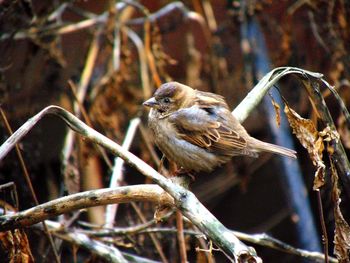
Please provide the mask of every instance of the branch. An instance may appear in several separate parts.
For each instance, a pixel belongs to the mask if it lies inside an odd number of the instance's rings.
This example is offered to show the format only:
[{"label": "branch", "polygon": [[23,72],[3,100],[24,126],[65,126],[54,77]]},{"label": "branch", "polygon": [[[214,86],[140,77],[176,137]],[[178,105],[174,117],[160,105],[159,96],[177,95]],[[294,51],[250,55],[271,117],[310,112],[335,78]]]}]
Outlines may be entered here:
[{"label": "branch", "polygon": [[161,263],[158,261],[156,261],[137,256],[132,254],[120,251],[114,247],[93,239],[89,236],[83,233],[72,231],[73,230],[67,231],[62,231],[62,225],[59,223],[47,220],[46,222],[50,228],[50,229],[56,237],[66,241],[83,247],[87,249],[91,252],[105,259],[109,262],[126,262],[149,263]]},{"label": "branch", "polygon": [[[326,256],[322,253],[309,251],[302,249],[296,248],[264,233],[258,234],[248,234],[236,231],[232,231],[238,238],[244,241],[253,243],[254,244],[270,248],[312,260],[315,262],[324,262]],[[150,228],[142,229],[138,232],[133,232],[129,231],[128,234],[158,233],[172,233],[177,234],[177,228],[154,228]],[[113,229],[104,232],[106,237],[109,232],[109,236],[123,235],[125,232],[121,229],[117,229],[114,232]],[[190,230],[184,230],[184,234],[197,236],[201,236],[203,234],[201,232]],[[99,235],[99,231],[83,231],[83,233],[87,233],[89,235],[98,236],[100,237],[104,235]],[[329,262],[334,263],[338,262],[336,258],[332,257],[329,257]]]},{"label": "branch", "polygon": [[161,188],[157,185],[135,185],[131,186],[125,186],[112,189],[108,188],[88,191],[78,193],[59,198],[42,204],[20,212],[0,216],[0,231],[12,230],[12,229],[29,226],[45,220],[51,217],[77,210],[90,207],[118,203],[127,203],[133,201],[146,201],[158,203],[165,205],[174,205],[173,199]]},{"label": "branch", "polygon": [[[324,262],[326,256],[322,253],[309,251],[302,249],[296,248],[264,233],[260,234],[248,234],[236,231],[232,231],[238,238],[244,241],[253,243],[254,244],[270,248],[288,253],[312,260],[315,262]],[[136,234],[151,233],[172,233],[177,234],[177,228],[148,228],[146,229],[142,229]],[[201,232],[190,230],[184,230],[184,234],[190,235],[201,236],[202,234]],[[113,229],[109,231],[110,236],[115,236],[119,234],[124,234],[122,229],[118,229],[113,233]],[[84,232],[94,236],[103,236],[99,235],[98,231],[84,231]],[[329,262],[335,263],[338,262],[336,258],[332,257],[329,257]],[[108,232],[105,232],[105,237],[106,235]]]},{"label": "branch", "polygon": [[[39,28],[24,30],[20,31],[13,35],[13,34],[6,33],[0,36],[0,42],[10,38],[17,40],[26,39],[28,38],[33,39],[49,35],[67,34],[97,26],[106,23],[108,20],[108,11],[98,15],[91,15],[91,18],[86,19],[78,22],[70,23],[58,23]],[[169,31],[184,23],[183,22],[188,19],[198,22],[201,26],[205,34],[207,34],[203,17],[196,13],[189,11],[183,3],[179,1],[168,4],[154,13],[150,14],[148,19],[151,23],[155,23],[163,19],[167,19],[166,22],[159,25],[163,27],[162,31]],[[121,26],[135,26],[140,27],[144,25],[145,21],[144,16],[139,18],[131,19],[121,23],[117,22]],[[120,11],[125,7],[125,3],[116,3],[116,10]]]},{"label": "branch", "polygon": [[99,241],[91,239],[85,235],[80,233],[70,232],[72,233],[67,233],[64,235],[60,235],[62,234],[55,233],[55,237],[56,236],[66,241],[68,241],[84,247],[90,251],[96,254],[105,259],[109,262],[118,263],[125,263],[129,262],[129,261],[125,259],[121,252],[116,248],[112,246],[107,245]]},{"label": "branch", "polygon": [[[48,114],[53,114],[58,116],[64,120],[69,126],[73,130],[83,135],[102,146],[108,149],[113,153],[124,159],[126,163],[134,167],[146,176],[153,180],[174,198],[176,206],[181,210],[183,214],[205,234],[229,257],[240,262],[261,262],[260,258],[256,254],[254,248],[248,247],[240,241],[221,223],[201,204],[194,194],[183,187],[175,184],[170,180],[161,175],[150,166],[133,154],[127,151],[117,144],[88,126],[73,115],[65,110],[57,106],[49,106],[31,118],[25,123],[9,138],[0,146],[0,160],[2,160],[6,155],[31,129],[41,118]],[[0,216],[0,222],[6,220],[6,216]],[[48,211],[53,213],[56,211]],[[96,195],[94,198],[98,198]]]},{"label": "branch", "polygon": [[[122,158],[118,157],[114,159],[114,164],[112,176],[111,176],[109,188],[114,188],[120,186],[120,184],[124,181],[123,170],[124,161]],[[129,127],[126,133],[126,135],[123,143],[122,145],[127,151],[130,147],[133,139],[140,122],[140,118],[134,118],[134,119],[130,121]],[[118,206],[115,204],[106,207],[105,222],[105,226],[112,227],[115,219],[115,214],[116,216]]]},{"label": "branch", "polygon": [[[258,234],[248,234],[236,231],[232,231],[238,238],[244,241],[284,252],[302,257],[313,261],[314,262],[324,262],[325,257],[324,253],[308,251],[303,249],[296,248],[264,233]],[[146,224],[143,224],[136,227],[131,227],[107,229],[89,230],[77,230],[77,233],[88,236],[85,238],[98,237],[113,237],[120,236],[141,234],[148,233],[168,233],[177,234],[177,228],[171,227],[158,227],[148,228],[155,222],[151,221]],[[56,230],[60,230],[61,225],[58,223],[50,221],[47,221],[48,227],[49,225],[54,234]],[[184,234],[199,237],[204,235],[201,232],[193,230],[184,230]],[[338,262],[336,258],[332,257],[329,257],[329,262],[334,263]],[[70,230],[64,230],[64,232],[60,232],[60,234],[65,235],[71,232]]]},{"label": "branch", "polygon": [[294,74],[309,75],[315,78],[321,79],[323,75],[320,73],[312,72],[305,70],[293,67],[280,67],[272,70],[261,79],[234,110],[233,109],[232,113],[242,124],[249,115],[251,111],[255,109],[257,105],[258,105],[269,90],[272,87],[283,77],[289,74]]}]

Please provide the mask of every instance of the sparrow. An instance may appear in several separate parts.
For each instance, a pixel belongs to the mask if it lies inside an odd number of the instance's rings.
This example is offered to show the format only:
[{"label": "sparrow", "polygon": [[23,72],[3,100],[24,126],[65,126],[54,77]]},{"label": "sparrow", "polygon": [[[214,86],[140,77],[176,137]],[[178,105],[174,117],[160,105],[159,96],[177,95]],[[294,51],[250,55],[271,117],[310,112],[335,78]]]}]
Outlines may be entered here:
[{"label": "sparrow", "polygon": [[232,114],[226,102],[222,96],[212,93],[195,90],[190,87],[177,82],[169,82],[160,86],[155,92],[153,97],[144,102],[143,105],[151,108],[148,117],[148,123],[151,130],[154,134],[155,142],[158,147],[168,160],[173,161],[184,170],[194,172],[209,172],[227,162],[234,156],[243,155],[257,157],[260,152],[269,152],[289,157],[296,158],[296,151],[261,141],[250,136],[245,129]]}]

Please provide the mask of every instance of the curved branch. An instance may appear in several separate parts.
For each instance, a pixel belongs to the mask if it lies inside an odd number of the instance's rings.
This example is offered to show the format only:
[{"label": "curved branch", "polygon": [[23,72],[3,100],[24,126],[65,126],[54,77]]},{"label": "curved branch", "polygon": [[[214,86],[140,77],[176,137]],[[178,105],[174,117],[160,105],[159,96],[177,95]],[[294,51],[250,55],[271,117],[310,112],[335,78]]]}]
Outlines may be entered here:
[{"label": "curved branch", "polygon": [[[201,204],[194,194],[183,187],[175,184],[170,180],[161,175],[150,166],[133,154],[127,151],[117,144],[88,126],[72,114],[65,110],[57,106],[49,106],[31,118],[24,124],[9,138],[0,146],[0,160],[2,160],[18,141],[24,137],[37,122],[47,114],[53,114],[58,116],[64,120],[71,129],[83,135],[102,146],[108,149],[113,153],[121,157],[129,164],[154,181],[172,196],[175,200],[176,205],[188,219],[200,229],[204,233],[213,240],[213,242],[227,254],[227,256],[240,262],[261,262],[260,258],[256,254],[254,248],[246,246],[236,237]],[[6,220],[6,216],[1,216],[0,222]]]},{"label": "curved branch", "polygon": [[298,68],[292,67],[280,67],[272,70],[261,79],[234,110],[233,109],[232,114],[242,123],[249,115],[252,110],[256,108],[256,107],[261,101],[268,91],[274,85],[283,77],[289,74],[309,75],[315,78],[320,79],[323,75],[320,73],[312,72]]}]

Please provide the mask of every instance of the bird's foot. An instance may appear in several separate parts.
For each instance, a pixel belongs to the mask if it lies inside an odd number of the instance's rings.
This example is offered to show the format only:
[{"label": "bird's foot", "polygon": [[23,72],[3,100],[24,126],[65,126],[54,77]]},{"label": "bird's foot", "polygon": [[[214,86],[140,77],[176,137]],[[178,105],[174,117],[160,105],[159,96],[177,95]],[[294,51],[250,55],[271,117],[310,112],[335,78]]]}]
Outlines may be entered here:
[{"label": "bird's foot", "polygon": [[176,170],[171,178],[174,182],[187,188],[190,183],[191,182],[195,181],[195,177],[194,176],[190,171],[183,168],[179,168],[181,169]]}]

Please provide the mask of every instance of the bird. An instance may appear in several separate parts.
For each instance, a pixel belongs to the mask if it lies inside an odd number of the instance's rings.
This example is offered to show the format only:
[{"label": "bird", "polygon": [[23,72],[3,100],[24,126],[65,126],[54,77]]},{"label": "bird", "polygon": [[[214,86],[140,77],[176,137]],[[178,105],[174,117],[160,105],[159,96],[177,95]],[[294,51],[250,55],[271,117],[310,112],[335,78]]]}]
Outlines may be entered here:
[{"label": "bird", "polygon": [[211,172],[216,168],[228,162],[234,156],[238,156],[243,155],[257,158],[260,152],[269,152],[297,159],[295,151],[281,146],[261,141],[250,136],[246,130],[232,114],[223,96],[209,92],[200,91],[178,82],[168,82],[161,85],[155,92],[152,97],[143,103],[143,105],[150,108],[148,119],[148,125],[154,136],[156,145],[168,160],[175,162],[180,168],[190,172]]}]

